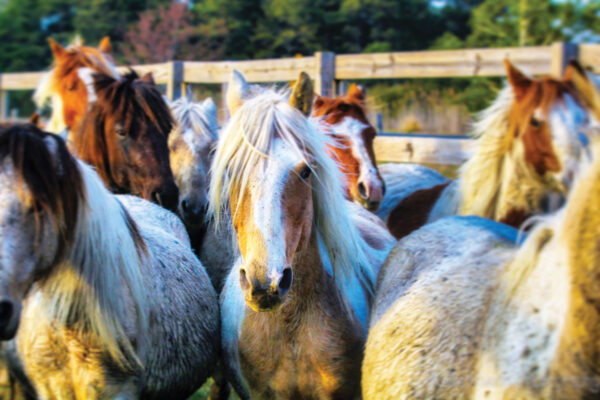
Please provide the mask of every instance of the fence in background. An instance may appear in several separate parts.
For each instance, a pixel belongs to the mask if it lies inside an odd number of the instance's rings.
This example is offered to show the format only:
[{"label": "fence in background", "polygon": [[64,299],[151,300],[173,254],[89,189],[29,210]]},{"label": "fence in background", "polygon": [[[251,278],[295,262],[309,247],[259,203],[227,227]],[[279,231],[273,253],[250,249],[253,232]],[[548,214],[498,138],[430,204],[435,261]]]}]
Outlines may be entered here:
[{"label": "fence in background", "polygon": [[[548,46],[510,48],[476,49],[337,55],[331,52],[318,52],[309,57],[240,61],[203,62],[193,61],[174,61],[158,64],[133,66],[140,73],[152,72],[156,83],[166,85],[167,96],[172,99],[180,97],[188,84],[221,84],[224,94],[231,69],[235,68],[244,74],[249,82],[279,82],[295,80],[301,71],[309,73],[315,82],[315,92],[329,96],[346,92],[346,80],[414,78],[436,78],[490,76],[503,76],[505,72],[503,62],[505,58],[532,74],[561,76],[570,59],[577,59],[584,67],[600,73],[600,45],[558,42]],[[463,137],[446,137],[422,135],[381,135],[375,143],[378,161],[405,161],[446,164],[459,164],[467,157],[470,141]],[[9,90],[34,90],[44,72],[0,73],[0,120],[7,119],[9,107]]]}]

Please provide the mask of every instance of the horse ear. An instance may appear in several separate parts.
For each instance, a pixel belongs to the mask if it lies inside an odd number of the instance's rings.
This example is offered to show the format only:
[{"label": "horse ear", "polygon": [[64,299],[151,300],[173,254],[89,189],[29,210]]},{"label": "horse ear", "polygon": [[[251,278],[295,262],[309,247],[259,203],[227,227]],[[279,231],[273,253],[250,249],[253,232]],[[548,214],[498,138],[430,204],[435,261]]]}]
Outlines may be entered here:
[{"label": "horse ear", "polygon": [[305,116],[309,116],[312,110],[313,102],[314,91],[312,82],[310,78],[307,73],[301,72],[299,77],[294,86],[289,100],[289,104],[301,111]]},{"label": "horse ear", "polygon": [[150,84],[155,85],[155,80],[154,82],[153,74],[150,72],[149,72],[145,74],[139,79],[142,81]]},{"label": "horse ear", "polygon": [[509,59],[504,59],[504,64],[506,69],[508,80],[514,91],[517,98],[518,99],[522,98],[531,85],[533,81],[521,71],[510,63]]},{"label": "horse ear", "polygon": [[347,96],[350,98],[354,99],[362,103],[364,103],[365,99],[365,96],[363,88],[355,84],[352,84],[349,89],[348,92]]},{"label": "horse ear", "polygon": [[111,41],[109,36],[105,36],[100,42],[98,48],[100,51],[106,54],[112,54],[112,48]]},{"label": "horse ear", "polygon": [[241,106],[248,95],[248,84],[245,79],[243,75],[237,70],[233,69],[228,83],[226,98],[226,101],[230,116],[233,115],[237,109]]},{"label": "horse ear", "polygon": [[573,84],[583,100],[592,111],[596,118],[600,119],[600,93],[594,82],[589,77],[579,63],[572,60],[565,70],[564,79],[573,83]]},{"label": "horse ear", "polygon": [[53,39],[52,38],[48,38],[48,42],[50,47],[53,54],[54,59],[59,60],[67,56],[67,52],[65,48]]}]

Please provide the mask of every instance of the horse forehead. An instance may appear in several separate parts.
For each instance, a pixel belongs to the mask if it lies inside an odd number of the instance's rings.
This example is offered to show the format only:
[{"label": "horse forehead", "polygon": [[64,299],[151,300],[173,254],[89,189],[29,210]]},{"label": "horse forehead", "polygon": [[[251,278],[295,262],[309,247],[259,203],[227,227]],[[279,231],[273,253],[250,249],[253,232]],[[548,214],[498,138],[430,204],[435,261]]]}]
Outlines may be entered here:
[{"label": "horse forehead", "polygon": [[272,144],[270,153],[262,173],[256,174],[253,181],[263,194],[270,193],[269,197],[277,197],[282,194],[285,183],[290,172],[295,166],[303,161],[303,157],[293,148],[281,138],[275,138]]},{"label": "horse forehead", "polygon": [[362,132],[366,129],[370,127],[369,125],[352,116],[345,116],[343,119],[336,123],[331,125],[331,130],[333,134],[340,136],[345,136],[350,137],[357,140],[362,140]]}]

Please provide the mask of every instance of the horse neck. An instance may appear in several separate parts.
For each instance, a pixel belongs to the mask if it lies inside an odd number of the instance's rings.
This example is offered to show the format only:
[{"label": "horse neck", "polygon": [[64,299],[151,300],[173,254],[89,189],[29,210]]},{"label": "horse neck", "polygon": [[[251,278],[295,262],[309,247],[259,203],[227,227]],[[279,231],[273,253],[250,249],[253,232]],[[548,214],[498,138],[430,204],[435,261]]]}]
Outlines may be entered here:
[{"label": "horse neck", "polygon": [[563,228],[558,242],[566,244],[566,261],[568,265],[570,278],[569,308],[561,338],[557,357],[552,370],[552,376],[558,379],[577,377],[586,385],[567,385],[569,392],[562,393],[556,398],[584,398],[600,386],[600,379],[596,372],[600,367],[600,285],[600,250],[598,245],[600,236],[600,177],[600,162],[596,162],[592,170],[574,190],[567,206],[563,222]]}]

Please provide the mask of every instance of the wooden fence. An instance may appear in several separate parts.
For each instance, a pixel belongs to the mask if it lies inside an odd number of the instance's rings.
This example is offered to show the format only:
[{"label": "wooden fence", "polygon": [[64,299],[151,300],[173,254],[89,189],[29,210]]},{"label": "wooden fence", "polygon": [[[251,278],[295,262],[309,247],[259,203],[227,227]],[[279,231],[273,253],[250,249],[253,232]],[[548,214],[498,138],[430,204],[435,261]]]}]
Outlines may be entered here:
[{"label": "wooden fence", "polygon": [[[549,46],[511,48],[477,49],[337,55],[331,52],[318,52],[309,57],[240,61],[204,62],[192,61],[174,61],[158,64],[133,66],[139,73],[152,72],[157,83],[167,85],[166,95],[173,100],[180,97],[188,84],[221,84],[224,93],[231,70],[235,68],[244,74],[249,82],[281,82],[295,80],[301,71],[309,73],[315,81],[315,91],[323,95],[342,94],[345,90],[347,80],[412,78],[435,78],[489,76],[503,76],[505,72],[503,62],[505,58],[532,74],[561,76],[570,59],[578,59],[583,66],[595,72],[600,73],[600,45],[557,42]],[[406,161],[451,164],[461,163],[469,154],[470,140],[463,137],[456,138],[422,135],[381,135],[375,143],[378,161]],[[6,119],[8,114],[8,91],[21,90],[35,89],[44,72],[0,73],[0,120]]]}]

